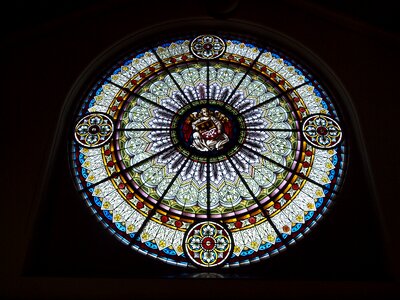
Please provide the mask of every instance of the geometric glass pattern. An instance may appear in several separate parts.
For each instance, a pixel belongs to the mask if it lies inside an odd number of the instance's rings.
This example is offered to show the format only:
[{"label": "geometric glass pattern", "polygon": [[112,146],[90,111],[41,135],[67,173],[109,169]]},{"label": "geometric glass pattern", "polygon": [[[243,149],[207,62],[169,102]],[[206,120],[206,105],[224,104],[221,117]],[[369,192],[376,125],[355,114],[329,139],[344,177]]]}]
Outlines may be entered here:
[{"label": "geometric glass pattern", "polygon": [[328,116],[321,114],[312,115],[303,121],[303,128],[302,132],[307,142],[318,148],[328,149],[336,147],[340,143],[342,135],[340,127],[337,122]]},{"label": "geometric glass pattern", "polygon": [[312,229],[331,204],[340,189],[346,168],[346,146],[341,126],[342,121],[333,100],[310,71],[279,50],[230,36],[202,34],[164,42],[147,49],[133,49],[129,55],[120,57],[98,80],[81,99],[75,118],[74,136],[71,140],[71,166],[78,191],[102,224],[119,240],[139,252],[170,264],[183,267],[217,268],[236,267],[260,261],[280,252],[296,242]]},{"label": "geometric glass pattern", "polygon": [[106,114],[100,113],[95,113],[84,116],[81,120],[79,120],[75,128],[75,140],[84,147],[91,148],[100,146],[104,144],[112,137],[113,131],[113,122]]},{"label": "geometric glass pattern", "polygon": [[200,35],[192,40],[190,47],[191,52],[198,58],[205,59],[214,59],[220,57],[224,53],[225,49],[225,44],[223,40],[217,36],[213,35]]}]

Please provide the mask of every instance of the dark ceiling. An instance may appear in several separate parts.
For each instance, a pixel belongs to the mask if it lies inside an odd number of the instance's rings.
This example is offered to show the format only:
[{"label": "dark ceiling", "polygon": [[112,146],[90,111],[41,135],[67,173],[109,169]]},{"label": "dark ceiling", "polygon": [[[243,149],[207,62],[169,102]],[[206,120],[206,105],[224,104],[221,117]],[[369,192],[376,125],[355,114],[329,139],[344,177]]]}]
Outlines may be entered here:
[{"label": "dark ceiling", "polygon": [[[72,0],[74,1],[62,0],[55,1],[49,0],[32,1],[26,0],[9,1],[6,6],[2,6],[2,16],[0,20],[1,24],[2,30],[13,32],[27,27],[34,28],[63,17],[83,11],[94,10],[99,6],[107,6],[111,2],[108,0]],[[374,1],[366,0],[306,0],[298,1],[288,0],[283,1],[290,3],[295,2],[299,5],[311,5],[320,9],[329,11],[336,16],[346,18],[366,24],[387,32],[398,33],[399,23],[395,2],[397,1],[389,0]],[[237,0],[221,0],[217,1],[204,1],[202,5],[211,6],[209,11],[218,10],[225,13],[230,12],[229,7],[237,7],[237,4],[243,5],[243,1]],[[133,2],[126,0],[113,0],[112,4],[119,3],[122,8],[125,4],[131,6]]]},{"label": "dark ceiling", "polygon": [[[283,299],[398,299],[400,276],[398,220],[399,204],[397,191],[400,160],[395,150],[400,147],[397,136],[399,103],[395,88],[398,84],[398,56],[400,49],[395,2],[381,1],[348,1],[286,0],[205,0],[201,1],[167,0],[148,1],[120,0],[35,0],[11,0],[0,7],[0,24],[2,32],[2,81],[3,125],[11,127],[11,132],[3,130],[4,178],[12,183],[3,189],[3,238],[0,291],[0,299],[178,299],[182,298],[203,299],[219,293],[231,299],[264,297]],[[219,281],[157,279],[139,278],[155,270],[158,275],[162,267],[130,251],[104,232],[77,197],[71,186],[68,174],[65,151],[59,151],[50,193],[40,193],[40,187],[45,181],[46,165],[53,153],[51,146],[56,137],[60,113],[71,86],[90,62],[108,47],[129,34],[178,19],[203,18],[215,26],[218,22],[208,16],[228,19],[225,23],[240,21],[270,28],[295,39],[326,62],[341,81],[351,97],[356,123],[362,134],[352,134],[351,139],[366,139],[362,146],[369,155],[369,162],[364,169],[359,149],[354,147],[343,201],[338,201],[329,216],[309,238],[286,253],[257,266],[261,278],[249,280],[224,279]],[[369,168],[374,177],[370,179],[364,170]],[[120,269],[124,269],[128,275],[120,274]]]}]

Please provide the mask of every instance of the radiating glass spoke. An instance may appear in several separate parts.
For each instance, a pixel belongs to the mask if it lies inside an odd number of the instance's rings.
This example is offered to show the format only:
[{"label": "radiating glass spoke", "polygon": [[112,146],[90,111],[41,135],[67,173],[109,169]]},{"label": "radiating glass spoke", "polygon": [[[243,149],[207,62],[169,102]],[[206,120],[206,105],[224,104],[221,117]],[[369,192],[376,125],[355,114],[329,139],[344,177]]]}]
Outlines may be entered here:
[{"label": "radiating glass spoke", "polygon": [[206,62],[207,67],[206,82],[206,89],[207,103],[209,103],[210,97],[210,62],[208,59]]},{"label": "radiating glass spoke", "polygon": [[259,49],[260,52],[259,53],[255,59],[252,62],[246,69],[246,71],[242,78],[239,81],[235,88],[234,88],[229,96],[224,102],[230,103],[229,102],[231,99],[235,94],[237,90],[240,86],[246,77],[253,68],[256,63],[263,53],[264,53],[262,49]]},{"label": "radiating glass spoke", "polygon": [[303,130],[299,129],[287,129],[269,128],[248,128],[244,129],[240,129],[240,131],[257,131],[274,132],[300,132]]},{"label": "radiating glass spoke", "polygon": [[252,197],[253,199],[257,204],[263,215],[274,230],[275,232],[281,240],[285,245],[286,246],[288,246],[286,242],[281,234],[266,211],[263,208],[256,196],[251,189],[244,178],[243,177],[235,164],[229,156],[228,160],[234,169],[241,181],[248,191]]},{"label": "radiating glass spoke", "polygon": [[[301,178],[302,178],[325,190],[326,188],[325,186],[317,182],[301,173],[296,172],[296,171],[289,168],[290,167],[285,166],[280,163],[275,161],[276,160],[271,159],[264,155],[256,151],[245,145],[243,145],[244,148],[250,151],[256,155],[280,167],[291,173],[295,174]],[[329,191],[333,193],[335,193],[335,191],[331,188]]]},{"label": "radiating glass spoke", "polygon": [[118,128],[115,130],[120,131],[169,131],[176,130],[176,128],[172,128],[173,127],[169,128]]},{"label": "radiating glass spoke", "polygon": [[128,94],[132,96],[136,97],[152,105],[169,112],[170,113],[175,114],[175,112],[174,111],[163,106],[139,94],[135,93],[131,91],[127,88],[121,86],[111,81],[109,81],[107,82],[119,88],[124,91]]},{"label": "radiating glass spoke", "polygon": [[155,55],[163,70],[167,72],[171,79],[174,83],[184,98],[185,102],[191,106],[192,106],[191,102],[186,95],[181,87],[173,76],[170,71],[165,65],[165,64],[161,58],[159,56],[155,49],[152,49],[153,54]]},{"label": "radiating glass spoke", "polygon": [[140,161],[118,172],[116,172],[105,178],[91,185],[80,190],[78,191],[81,192],[85,192],[90,189],[102,183],[103,183],[112,178],[115,176],[117,176],[126,172],[141,165],[146,162],[153,159],[158,156],[163,154],[168,151],[174,148],[177,145],[172,145],[168,147],[159,152],[148,157],[147,158]]},{"label": "radiating glass spoke", "polygon": [[188,161],[192,157],[190,156],[189,156],[180,167],[178,171],[175,174],[161,196],[160,197],[157,202],[151,210],[148,215],[144,222],[141,225],[141,226],[137,232],[135,232],[133,238],[133,242],[131,242],[131,245],[135,243],[137,243],[136,242],[135,238],[139,236],[140,236],[147,224],[154,215],[161,204],[164,198],[174,183],[177,178],[180,174]]},{"label": "radiating glass spoke", "polygon": [[[251,128],[247,127],[246,129],[238,129],[241,131],[250,131],[275,132],[303,132],[302,128],[294,129],[276,128]],[[327,129],[327,133],[331,133],[331,132],[335,133],[338,132],[342,132],[342,130],[338,129]]]},{"label": "radiating glass spoke", "polygon": [[242,115],[250,111],[262,106],[271,102],[289,93],[294,91],[303,86],[311,82],[309,81],[307,81],[295,87],[289,89],[271,98],[260,103],[249,108],[242,112],[239,112],[239,115]]},{"label": "radiating glass spoke", "polygon": [[211,216],[210,206],[211,202],[211,184],[210,163],[210,159],[211,158],[207,157],[207,171],[206,169],[207,175],[207,180],[206,178],[207,184],[207,216],[210,220]]}]

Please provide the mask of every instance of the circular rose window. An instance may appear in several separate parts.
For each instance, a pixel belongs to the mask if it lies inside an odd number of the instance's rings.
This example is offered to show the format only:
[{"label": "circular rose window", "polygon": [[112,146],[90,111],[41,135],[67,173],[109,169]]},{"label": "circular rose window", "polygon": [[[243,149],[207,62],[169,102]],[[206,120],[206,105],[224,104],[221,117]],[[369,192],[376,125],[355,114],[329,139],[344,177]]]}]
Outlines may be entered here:
[{"label": "circular rose window", "polygon": [[281,251],[302,237],[314,226],[338,192],[344,171],[345,147],[341,119],[330,96],[319,82],[315,80],[311,72],[278,50],[230,36],[206,34],[197,34],[190,37],[163,42],[153,47],[137,49],[132,48],[129,55],[118,58],[118,62],[99,75],[98,80],[81,99],[75,118],[71,147],[72,153],[71,165],[78,190],[100,222],[121,241],[141,253],[177,266],[206,268],[239,266],[259,261]]}]

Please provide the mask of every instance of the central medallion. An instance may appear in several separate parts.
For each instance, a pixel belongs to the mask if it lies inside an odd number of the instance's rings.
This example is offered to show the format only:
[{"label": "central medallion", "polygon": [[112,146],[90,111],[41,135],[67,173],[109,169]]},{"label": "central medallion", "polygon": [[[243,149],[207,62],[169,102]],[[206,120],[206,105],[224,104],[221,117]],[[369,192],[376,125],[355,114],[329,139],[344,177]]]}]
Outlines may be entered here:
[{"label": "central medallion", "polygon": [[224,160],[233,155],[239,150],[245,139],[245,132],[246,126],[243,118],[236,109],[224,102],[213,100],[199,100],[186,105],[181,108],[173,118],[171,126],[174,130],[171,131],[171,138],[178,151],[187,157],[190,155],[193,160],[206,162],[208,160],[213,162]]}]

